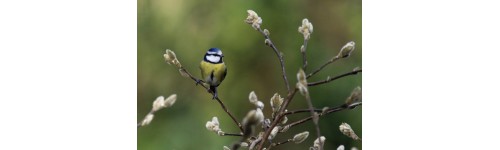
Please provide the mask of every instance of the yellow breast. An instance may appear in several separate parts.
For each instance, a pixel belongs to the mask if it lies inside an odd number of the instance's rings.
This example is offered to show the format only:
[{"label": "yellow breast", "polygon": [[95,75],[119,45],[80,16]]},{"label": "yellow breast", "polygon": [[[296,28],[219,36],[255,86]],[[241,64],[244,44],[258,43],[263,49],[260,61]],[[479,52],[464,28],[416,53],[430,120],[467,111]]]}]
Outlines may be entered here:
[{"label": "yellow breast", "polygon": [[226,66],[224,63],[214,64],[208,62],[202,61],[200,64],[201,73],[202,75],[202,79],[207,83],[212,86],[218,86],[224,79],[226,75]]}]

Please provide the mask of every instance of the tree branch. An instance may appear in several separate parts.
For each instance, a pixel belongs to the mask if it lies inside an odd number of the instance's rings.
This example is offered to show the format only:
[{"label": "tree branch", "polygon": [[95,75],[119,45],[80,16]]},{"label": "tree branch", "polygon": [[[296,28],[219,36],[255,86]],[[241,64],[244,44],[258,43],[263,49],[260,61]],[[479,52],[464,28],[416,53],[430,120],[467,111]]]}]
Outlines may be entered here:
[{"label": "tree branch", "polygon": [[324,64],[319,68],[314,71],[308,75],[307,76],[306,78],[309,78],[320,71],[325,67],[330,64],[340,59],[342,57],[336,56],[335,57],[331,59]]},{"label": "tree branch", "polygon": [[[321,134],[320,129],[318,124],[319,120],[319,116],[318,116],[315,114],[314,109],[311,98],[310,97],[309,92],[305,92],[305,97],[308,104],[309,110],[311,114],[311,118],[313,118],[313,123],[314,123],[317,134],[318,140],[321,136]],[[320,145],[319,150],[322,150],[323,149],[322,145],[324,144],[320,141]]]},{"label": "tree branch", "polygon": [[242,134],[226,133],[225,133],[221,136],[242,136]]},{"label": "tree branch", "polygon": [[[242,133],[243,131],[243,129],[241,123],[239,123],[235,117],[231,114],[222,101],[217,97],[216,98],[216,99],[226,113],[230,116],[233,121],[239,128]],[[180,70],[186,73],[191,79],[197,83],[198,86],[198,81],[203,81],[195,77],[190,73],[183,67],[181,67]],[[199,84],[208,91],[209,91],[210,94],[214,95],[213,91],[209,90],[209,88],[203,84]]]},{"label": "tree branch", "polygon": [[353,71],[349,72],[336,76],[332,78],[329,77],[325,80],[314,82],[312,82],[308,83],[308,86],[313,86],[322,84],[327,83],[340,78],[351,75],[355,75],[359,72],[363,72],[362,71],[361,69],[354,69]]},{"label": "tree branch", "polygon": [[[331,108],[324,110],[319,109],[315,109],[315,112],[322,112],[317,115],[320,117],[324,115],[348,109],[352,109],[360,105],[362,105],[362,102],[357,102],[350,105],[343,104],[343,105],[337,107]],[[288,128],[290,128],[296,125],[303,123],[312,119],[312,116],[309,116],[309,117],[302,119],[284,126],[283,129]],[[305,112],[309,112],[309,109],[305,109],[303,110],[298,110],[285,113],[284,115],[288,115],[292,114]]]},{"label": "tree branch", "polygon": [[[286,99],[280,108],[279,112],[278,110],[277,116],[273,121],[271,125],[265,132],[262,139],[268,139],[268,137],[270,134],[270,133],[275,126],[279,123],[281,119],[285,116],[284,113],[283,113],[288,106],[289,104],[292,100],[294,96],[298,90],[297,88],[293,88],[295,89],[290,93],[288,94]],[[264,143],[265,145],[266,140],[262,140],[258,146],[258,150],[262,150],[263,148]]]},{"label": "tree branch", "polygon": [[292,139],[288,139],[288,140],[282,142],[276,143],[271,143],[267,149],[265,150],[270,150],[271,148],[279,145],[288,143],[288,142],[292,141]]}]

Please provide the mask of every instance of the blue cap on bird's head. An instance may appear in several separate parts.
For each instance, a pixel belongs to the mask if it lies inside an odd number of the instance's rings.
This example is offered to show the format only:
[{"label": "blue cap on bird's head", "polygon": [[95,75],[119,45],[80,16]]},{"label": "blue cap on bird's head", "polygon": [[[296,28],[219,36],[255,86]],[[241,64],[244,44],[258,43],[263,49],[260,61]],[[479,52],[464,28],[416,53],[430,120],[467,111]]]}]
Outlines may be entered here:
[{"label": "blue cap on bird's head", "polygon": [[218,48],[210,48],[207,52],[207,54],[214,55],[222,56],[223,58],[222,51]]}]

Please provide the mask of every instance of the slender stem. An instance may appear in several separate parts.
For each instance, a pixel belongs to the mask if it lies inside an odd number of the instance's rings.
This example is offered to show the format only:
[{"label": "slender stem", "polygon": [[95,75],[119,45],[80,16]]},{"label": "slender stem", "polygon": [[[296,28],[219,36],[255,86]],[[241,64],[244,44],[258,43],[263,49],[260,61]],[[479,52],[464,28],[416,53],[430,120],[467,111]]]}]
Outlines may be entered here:
[{"label": "slender stem", "polygon": [[305,72],[308,64],[306,55],[306,51],[307,47],[308,39],[304,39],[303,50],[301,46],[301,51],[303,59],[303,69]]},{"label": "slender stem", "polygon": [[307,78],[309,78],[320,71],[325,67],[330,64],[341,58],[342,57],[336,56],[335,57],[331,59],[324,64],[319,68],[314,71],[308,75],[307,74]]},{"label": "slender stem", "polygon": [[292,139],[288,139],[287,141],[280,142],[273,146],[276,146],[287,143],[291,141],[292,141]]},{"label": "slender stem", "polygon": [[273,147],[275,147],[279,145],[288,143],[288,142],[292,141],[292,139],[288,139],[288,140],[282,142],[276,143],[271,143],[267,149],[265,150],[269,150]]},{"label": "slender stem", "polygon": [[243,132],[243,129],[241,123],[239,123],[235,117],[231,114],[222,101],[217,97],[216,98],[216,99],[224,110],[232,119],[240,129],[241,132]]},{"label": "slender stem", "polygon": [[[323,111],[324,110],[315,109],[316,113],[317,112],[321,111],[323,113],[319,113],[318,116],[320,117],[324,115],[348,109],[356,107],[363,104],[361,103],[363,102],[358,102],[348,105],[344,104],[340,106],[332,108],[327,109]],[[296,125],[301,124],[307,121],[312,120],[312,117],[310,116],[308,117],[307,117],[289,124],[284,126],[283,128],[290,128]],[[310,111],[305,109],[303,110],[299,110],[285,113],[284,115],[294,114],[295,113],[307,112]]]},{"label": "slender stem", "polygon": [[286,75],[284,63],[283,56],[276,47],[271,40],[269,36],[270,35],[266,35],[263,30],[259,27],[258,30],[263,36],[264,34],[265,40],[266,38],[269,42],[268,45],[273,49],[275,53],[278,57],[281,65],[282,73],[283,78],[287,89],[287,92],[290,93],[290,88],[288,80]]},{"label": "slender stem", "polygon": [[[217,97],[216,98],[216,99],[226,113],[230,116],[233,121],[239,128],[242,133],[243,131],[243,129],[241,123],[239,123],[235,117],[231,114],[222,101]],[[196,82],[201,81],[203,80],[200,80],[195,77],[184,68],[182,66],[180,69],[186,73],[192,80]],[[201,86],[207,90],[213,95],[214,95],[213,91],[207,89],[209,89],[209,88],[203,84],[200,84]]]},{"label": "slender stem", "polygon": [[241,134],[237,133],[239,134],[229,133],[224,133],[223,136],[242,136],[242,134]]},{"label": "slender stem", "polygon": [[[295,89],[290,93],[288,94],[286,99],[280,108],[280,109],[277,114],[277,116],[273,121],[271,125],[265,132],[262,139],[268,139],[268,137],[273,128],[276,126],[285,115],[284,114],[285,109],[287,108],[289,104],[292,100],[295,94],[296,94],[298,90],[297,88],[293,88]],[[263,140],[259,145],[257,149],[260,150],[261,150],[265,147],[262,146],[265,144],[266,140]]]},{"label": "slender stem", "polygon": [[314,82],[312,82],[308,83],[308,86],[313,86],[322,84],[327,83],[332,81],[346,76],[358,74],[356,73],[361,72],[363,71],[360,69],[353,69],[355,70],[339,75],[332,78],[329,77],[325,80]]},{"label": "slender stem", "polygon": [[[299,113],[303,113],[310,112],[310,109],[300,109],[302,110],[289,111],[284,113],[284,115],[290,115]],[[321,109],[314,109],[314,112],[317,112],[320,113],[324,111]]]},{"label": "slender stem", "polygon": [[[309,110],[311,114],[312,119],[313,117],[313,122],[315,126],[317,134],[318,140],[321,136],[321,134],[320,129],[318,124],[319,120],[319,117],[315,114],[314,109],[311,98],[310,97],[309,92],[305,92],[305,97],[308,104]],[[319,150],[322,150],[323,149],[322,145],[324,144],[320,141],[320,145]]]}]

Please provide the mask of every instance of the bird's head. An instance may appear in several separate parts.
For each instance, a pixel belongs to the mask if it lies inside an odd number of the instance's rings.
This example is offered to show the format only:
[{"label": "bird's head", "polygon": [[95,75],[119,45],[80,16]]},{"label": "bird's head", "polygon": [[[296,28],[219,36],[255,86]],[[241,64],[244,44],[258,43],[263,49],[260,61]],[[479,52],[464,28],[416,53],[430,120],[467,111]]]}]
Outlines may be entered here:
[{"label": "bird's head", "polygon": [[204,57],[204,60],[211,63],[221,63],[223,62],[222,59],[224,57],[221,50],[218,48],[210,48],[206,53]]}]

